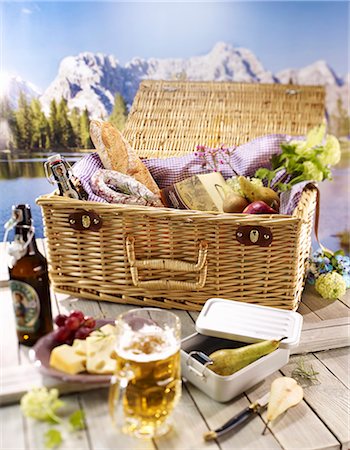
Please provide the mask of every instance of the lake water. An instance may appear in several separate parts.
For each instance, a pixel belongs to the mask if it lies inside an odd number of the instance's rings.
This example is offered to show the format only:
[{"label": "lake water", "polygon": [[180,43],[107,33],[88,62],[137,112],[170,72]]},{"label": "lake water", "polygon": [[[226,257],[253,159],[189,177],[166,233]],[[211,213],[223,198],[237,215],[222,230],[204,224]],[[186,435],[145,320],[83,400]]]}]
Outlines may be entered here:
[{"label": "lake water", "polygon": [[[4,234],[4,225],[11,215],[12,204],[26,203],[30,205],[35,226],[35,233],[38,238],[44,237],[41,210],[39,206],[35,204],[35,199],[40,196],[51,192],[56,188],[48,182],[45,176],[43,164],[47,158],[56,153],[20,154],[20,153],[13,155],[1,151],[0,156],[0,239],[3,240]],[[72,164],[82,157],[82,153],[67,153],[61,152],[61,154]]]},{"label": "lake water", "polygon": [[[52,192],[54,188],[47,180],[44,175],[43,162],[53,153],[28,155],[4,153],[0,153],[0,239],[3,240],[4,232],[3,224],[10,218],[12,205],[18,203],[28,203],[31,207],[36,230],[36,237],[43,237],[43,228],[40,208],[35,203],[35,199],[41,195]],[[349,199],[350,169],[349,158],[343,158],[340,164],[333,171],[334,180],[323,182],[319,184],[321,196],[319,234],[321,243],[332,250],[339,250],[340,244],[337,234],[350,229],[350,206]],[[83,156],[81,153],[65,153],[61,152],[71,164]],[[318,246],[313,238],[313,247]],[[348,245],[345,252],[349,253]]]}]

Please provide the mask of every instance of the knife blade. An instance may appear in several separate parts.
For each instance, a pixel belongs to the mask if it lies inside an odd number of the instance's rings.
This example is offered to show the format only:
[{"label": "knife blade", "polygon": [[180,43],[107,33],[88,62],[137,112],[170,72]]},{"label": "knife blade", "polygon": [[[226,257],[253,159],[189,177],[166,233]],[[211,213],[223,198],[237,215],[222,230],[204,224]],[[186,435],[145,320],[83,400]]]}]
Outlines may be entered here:
[{"label": "knife blade", "polygon": [[267,405],[270,393],[269,392],[254,402],[234,416],[216,430],[210,430],[204,434],[204,440],[208,441],[216,439],[238,427],[240,425],[246,422],[255,415],[262,411]]}]

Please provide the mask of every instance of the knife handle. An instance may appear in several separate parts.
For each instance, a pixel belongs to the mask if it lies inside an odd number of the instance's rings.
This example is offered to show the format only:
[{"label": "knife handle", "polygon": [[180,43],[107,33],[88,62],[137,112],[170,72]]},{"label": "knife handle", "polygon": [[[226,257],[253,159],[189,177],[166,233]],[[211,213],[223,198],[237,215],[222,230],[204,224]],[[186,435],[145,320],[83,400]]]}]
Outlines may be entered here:
[{"label": "knife handle", "polygon": [[246,408],[226,422],[223,426],[216,430],[215,431],[217,437],[221,436],[227,432],[232,430],[248,420],[248,419],[258,412],[255,403],[247,407],[246,407]]}]

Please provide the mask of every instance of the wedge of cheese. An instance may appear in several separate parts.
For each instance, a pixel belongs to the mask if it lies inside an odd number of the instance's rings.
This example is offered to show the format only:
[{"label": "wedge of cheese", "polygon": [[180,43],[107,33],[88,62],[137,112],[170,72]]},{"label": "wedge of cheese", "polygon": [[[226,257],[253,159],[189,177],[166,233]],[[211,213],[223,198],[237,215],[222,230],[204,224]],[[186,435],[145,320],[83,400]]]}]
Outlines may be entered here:
[{"label": "wedge of cheese", "polygon": [[54,348],[51,352],[49,364],[52,367],[63,372],[74,375],[75,374],[85,371],[86,367],[85,368],[86,357],[76,353],[74,347],[64,344]]},{"label": "wedge of cheese", "polygon": [[115,370],[116,366],[116,361],[113,357],[116,338],[114,333],[110,334],[103,333],[106,335],[91,335],[86,338],[86,368],[87,372],[95,374],[113,374]]},{"label": "wedge of cheese", "polygon": [[115,335],[117,330],[116,327],[111,324],[107,324],[92,332],[89,336],[100,336],[101,334],[110,335]]},{"label": "wedge of cheese", "polygon": [[73,343],[72,345],[76,353],[79,355],[86,357],[86,340],[78,339],[74,339]]}]

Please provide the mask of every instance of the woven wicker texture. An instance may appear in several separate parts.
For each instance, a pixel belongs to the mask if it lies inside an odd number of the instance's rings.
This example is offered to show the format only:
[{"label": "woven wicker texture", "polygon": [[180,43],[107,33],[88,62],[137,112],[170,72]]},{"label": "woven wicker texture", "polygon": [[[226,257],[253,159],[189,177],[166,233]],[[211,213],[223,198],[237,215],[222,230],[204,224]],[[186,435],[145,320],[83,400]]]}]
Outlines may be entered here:
[{"label": "woven wicker texture", "polygon": [[284,133],[294,135],[302,135],[313,126],[318,125],[324,116],[324,91],[323,87],[270,84],[254,84],[219,82],[199,82],[149,81],[142,82],[133,103],[128,120],[123,133],[141,157],[162,157],[179,155],[194,151],[197,144],[215,147],[224,144],[230,146],[242,144],[256,137],[273,133]]},{"label": "woven wicker texture", "polygon": [[[293,216],[226,214],[124,205],[114,205],[80,201],[53,195],[42,196],[36,202],[42,207],[50,268],[50,277],[55,290],[79,297],[138,305],[195,310],[200,310],[209,297],[219,297],[287,309],[296,309],[303,290],[306,266],[311,244],[311,233],[316,202],[316,189],[305,190]],[[324,91],[317,87],[293,87],[298,92],[285,94],[292,87],[270,85],[247,85],[228,83],[214,83],[152,82],[142,82],[126,127],[126,136],[142,156],[165,156],[192,151],[197,143],[214,145],[231,136],[231,143],[242,143],[253,137],[272,132],[300,134],[324,119]],[[255,228],[266,227],[272,235],[272,244],[267,247],[240,244],[236,238],[237,228],[242,225],[250,225]],[[69,215],[83,209],[96,212],[104,223],[99,231],[76,231],[69,225]],[[156,153],[146,149],[160,149]],[[236,116],[233,121],[229,112]]]}]

